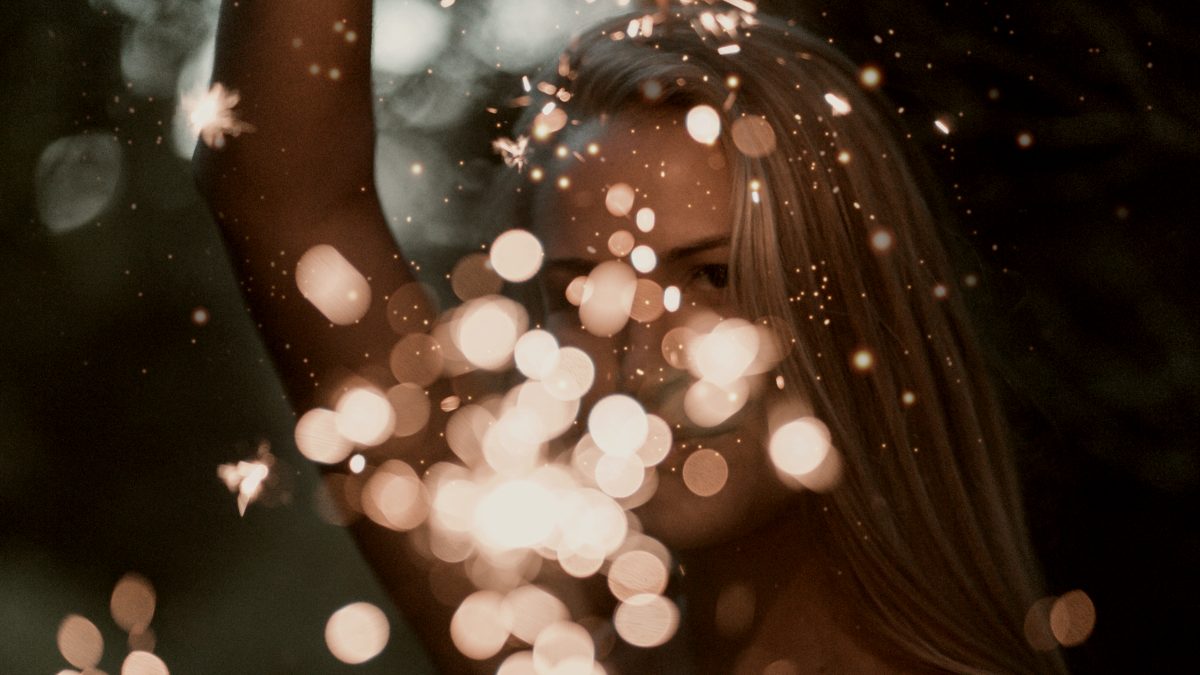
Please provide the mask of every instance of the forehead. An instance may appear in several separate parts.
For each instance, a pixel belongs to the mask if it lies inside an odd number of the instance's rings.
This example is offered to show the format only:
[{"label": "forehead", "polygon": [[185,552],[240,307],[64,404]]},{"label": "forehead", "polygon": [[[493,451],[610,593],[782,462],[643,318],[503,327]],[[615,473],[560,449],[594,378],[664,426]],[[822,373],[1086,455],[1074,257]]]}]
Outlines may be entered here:
[{"label": "forehead", "polygon": [[[606,246],[611,234],[623,230],[632,233],[639,244],[647,244],[661,254],[720,236],[728,236],[731,230],[731,173],[720,145],[709,146],[691,139],[684,124],[685,111],[635,114],[616,117],[604,124],[578,130],[564,140],[581,150],[595,143],[596,152],[580,151],[583,161],[570,154],[553,167],[534,201],[534,227],[543,241],[548,258],[580,258],[599,261],[611,258]],[[627,215],[614,215],[605,203],[611,189],[622,184],[632,192],[633,203]],[[654,212],[654,228],[648,233],[637,227],[637,212],[648,208]],[[625,190],[617,187],[613,196]]]}]

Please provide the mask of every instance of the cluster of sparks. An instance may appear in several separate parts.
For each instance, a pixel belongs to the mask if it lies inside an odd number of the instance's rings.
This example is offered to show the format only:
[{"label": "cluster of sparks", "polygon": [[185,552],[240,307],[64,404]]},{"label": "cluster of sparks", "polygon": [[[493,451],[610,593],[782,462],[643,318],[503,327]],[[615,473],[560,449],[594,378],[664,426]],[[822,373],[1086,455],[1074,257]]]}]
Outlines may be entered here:
[{"label": "cluster of sparks", "polygon": [[[722,492],[731,468],[720,452],[702,446],[687,450],[672,437],[678,428],[623,392],[600,397],[581,419],[583,401],[597,380],[597,366],[587,351],[559,344],[555,335],[530,323],[523,306],[498,294],[504,283],[521,284],[537,276],[545,253],[536,235],[516,228],[496,237],[487,253],[469,254],[456,265],[449,281],[462,304],[437,316],[428,307],[417,283],[388,295],[388,320],[400,337],[389,354],[393,386],[352,385],[329,407],[305,411],[295,427],[296,446],[309,460],[328,465],[350,464],[338,496],[344,509],[400,533],[420,530],[423,550],[446,565],[459,565],[477,589],[459,602],[449,629],[455,646],[468,659],[490,659],[514,643],[529,647],[510,654],[500,672],[592,672],[602,655],[587,628],[572,619],[566,604],[536,580],[547,564],[576,579],[603,574],[618,605],[611,619],[614,630],[627,644],[648,648],[666,643],[679,627],[680,610],[665,593],[674,563],[665,544],[643,532],[634,510],[653,499],[663,471],[678,471],[685,486],[700,499]],[[696,308],[685,323],[666,332],[659,345],[665,364],[689,378],[682,405],[688,424],[705,430],[735,422],[764,380],[783,390],[785,382],[772,374],[790,348],[770,316],[748,321]],[[681,309],[686,300],[677,286],[664,288],[647,275],[657,267],[656,251],[637,239],[655,228],[656,215],[628,184],[609,185],[603,204],[609,215],[629,222],[606,241],[609,258],[573,280],[564,291],[584,331],[601,338],[617,335],[631,323],[649,324]],[[782,481],[798,489],[828,490],[838,482],[840,462],[826,426],[816,417],[795,415],[772,428],[765,452]],[[372,303],[368,280],[334,247],[320,244],[301,256],[294,276],[300,293],[333,324],[350,325],[364,319]],[[413,437],[434,426],[435,408],[445,414],[442,434],[454,458],[420,469],[398,457],[372,463],[372,449],[398,437]],[[522,380],[507,390],[465,401],[455,394],[434,402],[429,393],[434,382],[476,372],[514,371]],[[736,148],[750,156],[763,157],[775,149],[775,133],[765,119],[739,118],[729,130]],[[539,108],[532,137],[545,143],[568,124],[557,88],[538,88],[556,99]],[[713,145],[722,135],[721,116],[709,106],[696,106],[686,117],[687,131],[698,144]],[[495,147],[510,167],[526,166],[529,138],[498,140]],[[329,643],[337,656],[351,663],[370,657],[387,642],[376,639],[357,652]],[[535,167],[531,181],[545,175]]]}]

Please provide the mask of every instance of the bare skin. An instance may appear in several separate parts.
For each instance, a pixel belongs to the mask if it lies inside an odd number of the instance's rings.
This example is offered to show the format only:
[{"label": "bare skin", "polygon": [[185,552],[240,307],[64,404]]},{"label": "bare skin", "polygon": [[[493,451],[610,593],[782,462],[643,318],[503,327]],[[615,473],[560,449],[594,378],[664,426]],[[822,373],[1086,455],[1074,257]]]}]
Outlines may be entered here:
[{"label": "bare skin", "polygon": [[[331,405],[356,377],[388,385],[388,351],[395,339],[385,315],[387,295],[415,279],[387,228],[375,191],[373,169],[374,134],[370,82],[370,1],[331,0],[279,3],[256,0],[226,0],[222,6],[214,79],[242,95],[238,113],[257,128],[216,152],[200,145],[195,158],[196,178],[226,239],[248,305],[296,411]],[[805,534],[783,526],[795,504],[766,471],[759,452],[757,464],[740,445],[761,447],[761,434],[731,432],[703,440],[730,457],[732,476],[727,494],[701,502],[665,478],[662,500],[643,511],[651,530],[678,530],[678,545],[700,547],[684,559],[684,592],[689,596],[694,668],[708,672],[760,672],[781,659],[800,672],[886,672],[894,670],[873,656],[840,625],[835,597],[822,579],[830,571],[804,548]],[[448,629],[455,605],[437,601],[429,589],[432,574],[452,596],[463,597],[470,589],[460,572],[435,567],[415,552],[404,537],[361,519],[353,533],[383,583],[443,672],[494,672],[504,655],[482,662],[465,659],[450,642]],[[654,247],[662,254],[698,243],[718,243],[688,256],[662,261],[660,284],[690,283],[690,299],[733,316],[715,282],[685,278],[692,267],[719,264],[729,253],[718,241],[729,234],[728,180],[715,168],[684,181],[699,191],[676,190],[655,206],[663,213]],[[300,256],[317,244],[331,244],[369,280],[373,295],[367,315],[352,326],[334,326],[297,291],[293,275]],[[601,370],[600,387],[637,391],[645,384],[627,381],[638,370],[656,372],[651,345],[666,325],[628,329],[625,352]],[[567,259],[587,259],[582,230],[563,228],[547,240],[549,285],[569,273]],[[732,632],[718,628],[716,616],[722,593],[735,584],[745,584],[755,603],[744,626]],[[417,467],[437,459],[433,451],[417,457],[414,443],[381,447],[380,454],[400,454]],[[580,191],[600,189],[612,176],[580,172],[571,177]],[[671,671],[670,663],[649,664],[630,654],[630,670]],[[547,202],[556,218],[572,219],[568,206]],[[332,27],[337,21],[360,36],[352,43]],[[697,157],[666,157],[661,160],[694,167]],[[689,214],[673,200],[690,198],[695,210]],[[702,513],[685,526],[677,524],[685,512]],[[578,227],[592,228],[595,222],[577,218]]]}]

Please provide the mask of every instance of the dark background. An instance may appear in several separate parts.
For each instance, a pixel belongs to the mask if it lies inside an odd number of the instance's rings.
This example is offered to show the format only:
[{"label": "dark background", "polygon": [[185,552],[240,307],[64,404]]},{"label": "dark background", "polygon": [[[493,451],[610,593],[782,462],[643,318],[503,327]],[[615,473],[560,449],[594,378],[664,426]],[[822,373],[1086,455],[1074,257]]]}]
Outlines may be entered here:
[{"label": "dark background", "polygon": [[[0,583],[0,673],[46,673],[66,667],[54,645],[55,628],[66,613],[82,613],[101,627],[107,642],[102,668],[115,674],[127,649],[106,608],[113,583],[128,570],[144,573],[158,590],[157,653],[178,673],[431,672],[344,532],[320,520],[314,507],[315,475],[291,446],[291,415],[241,302],[215,228],[193,190],[187,163],[161,141],[175,111],[173,96],[141,94],[122,77],[120,53],[133,23],[104,0],[7,0],[0,21]],[[1053,594],[1083,588],[1098,608],[1095,632],[1084,646],[1066,651],[1077,672],[1172,672],[1193,670],[1200,543],[1196,530],[1200,393],[1200,316],[1192,309],[1200,184],[1200,93],[1192,82],[1200,60],[1195,17],[1172,14],[1168,2],[1107,6],[1071,1],[909,2],[762,2],[764,10],[794,18],[862,63],[877,64],[916,141],[926,148],[959,220],[955,228],[974,256],[963,265],[981,280],[969,293],[1004,387],[1019,448],[1031,525]],[[123,146],[119,195],[99,216],[70,231],[54,233],[38,217],[37,160],[51,141],[87,130],[114,134]],[[485,92],[509,91],[511,77],[474,81],[480,103],[458,119],[459,129],[431,129],[410,111],[379,121],[445,154],[437,180],[454,202],[440,212],[420,211],[426,232],[467,212],[489,158]],[[393,639],[381,657],[361,667],[342,666],[328,654],[321,634],[330,612],[357,599],[380,604],[392,619]],[[288,504],[252,505],[244,518],[216,474],[217,465],[250,457],[263,440],[277,453],[287,484],[272,493]],[[165,31],[160,53],[173,69],[199,41],[195,34]],[[412,248],[436,266],[451,258],[443,245],[450,237],[424,235]],[[207,11],[208,0],[147,0],[159,13]],[[463,0],[453,20],[469,26],[474,10]],[[196,307],[209,310],[207,325],[191,321]],[[951,124],[949,136],[933,128],[937,117]],[[433,86],[417,77],[395,88]]]}]

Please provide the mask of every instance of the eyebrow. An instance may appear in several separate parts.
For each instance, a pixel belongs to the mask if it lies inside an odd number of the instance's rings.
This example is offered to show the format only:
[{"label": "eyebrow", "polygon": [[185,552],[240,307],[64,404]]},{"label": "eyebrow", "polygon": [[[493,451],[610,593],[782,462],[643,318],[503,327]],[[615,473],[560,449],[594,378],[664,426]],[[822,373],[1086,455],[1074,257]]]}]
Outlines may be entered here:
[{"label": "eyebrow", "polygon": [[[659,260],[664,263],[671,263],[702,252],[730,245],[731,239],[729,235],[718,235],[702,239],[684,246],[674,248],[659,256]],[[548,260],[543,267],[549,271],[574,271],[585,275],[596,266],[597,261],[576,257],[566,257]]]}]

